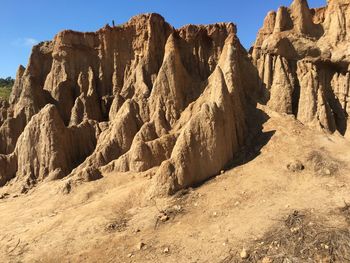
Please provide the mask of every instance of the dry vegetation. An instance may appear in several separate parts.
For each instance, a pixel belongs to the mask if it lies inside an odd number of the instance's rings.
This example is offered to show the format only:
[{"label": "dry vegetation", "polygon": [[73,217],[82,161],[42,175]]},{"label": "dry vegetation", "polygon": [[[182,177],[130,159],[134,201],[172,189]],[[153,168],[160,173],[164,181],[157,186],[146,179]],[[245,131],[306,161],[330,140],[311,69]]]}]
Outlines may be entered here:
[{"label": "dry vegetation", "polygon": [[[342,227],[338,227],[330,226],[326,219],[319,215],[315,215],[310,211],[295,211],[283,220],[271,228],[262,238],[255,241],[250,248],[251,253],[245,262],[279,263],[294,262],[348,262],[350,261],[350,234],[349,225]],[[240,256],[231,256],[222,262],[241,262]],[[346,211],[348,211],[348,206],[345,207]]]}]

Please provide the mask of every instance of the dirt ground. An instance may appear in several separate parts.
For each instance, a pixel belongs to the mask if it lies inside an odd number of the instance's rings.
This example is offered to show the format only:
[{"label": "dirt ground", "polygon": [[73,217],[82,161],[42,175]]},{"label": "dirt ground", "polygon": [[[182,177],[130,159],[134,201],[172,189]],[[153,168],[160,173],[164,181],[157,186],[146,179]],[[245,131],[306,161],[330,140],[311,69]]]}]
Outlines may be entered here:
[{"label": "dirt ground", "polygon": [[[350,142],[339,135],[327,135],[304,126],[291,117],[268,112],[269,118],[264,124],[263,134],[255,138],[253,146],[245,151],[246,156],[230,169],[196,188],[187,190],[167,198],[150,198],[149,189],[153,180],[146,174],[107,174],[100,180],[74,187],[70,194],[63,194],[61,190],[64,181],[44,183],[27,194],[3,196],[0,200],[0,262],[190,262],[226,263],[232,262],[340,262],[337,258],[326,257],[336,250],[329,248],[333,244],[314,243],[319,252],[307,254],[309,259],[282,257],[288,252],[283,241],[289,231],[301,234],[300,229],[310,230],[311,222],[335,230],[346,229],[349,225],[345,207],[350,201]],[[276,248],[263,247],[263,240],[276,242]],[[298,215],[307,216],[308,221],[299,220]],[[284,226],[288,226],[287,232],[277,232]],[[298,254],[302,248],[295,247],[293,251]],[[298,219],[290,224],[291,215]],[[303,232],[302,240],[306,240],[307,232]],[[243,248],[247,253],[241,258]],[[307,227],[301,222],[308,222]]]}]

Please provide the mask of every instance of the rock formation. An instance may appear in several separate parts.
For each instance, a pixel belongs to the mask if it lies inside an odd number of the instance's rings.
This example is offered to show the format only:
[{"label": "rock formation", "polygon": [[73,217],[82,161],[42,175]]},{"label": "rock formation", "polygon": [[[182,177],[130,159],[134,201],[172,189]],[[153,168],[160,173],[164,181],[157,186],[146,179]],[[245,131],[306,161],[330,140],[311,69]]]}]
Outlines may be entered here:
[{"label": "rock formation", "polygon": [[88,181],[97,179],[109,172],[138,172],[151,171],[156,181],[156,191],[170,193],[199,183],[217,174],[230,163],[248,138],[248,120],[258,101],[267,104],[271,109],[284,114],[293,114],[302,123],[331,132],[337,132],[346,135],[350,108],[350,72],[349,34],[350,0],[329,0],[326,8],[310,9],[306,0],[294,0],[290,7],[280,7],[277,12],[269,12],[250,55],[242,47],[236,35],[236,26],[230,22],[204,26],[189,25],[175,30],[158,14],[138,15],[122,26],[105,27],[94,33],[63,31],[51,41],[34,46],[27,68],[19,67],[14,87],[9,102],[0,102],[0,186],[7,184],[14,185],[23,192],[43,181],[69,177],[77,181]]},{"label": "rock formation", "polygon": [[350,0],[329,0],[327,7],[315,9],[309,8],[306,0],[294,0],[290,7],[280,7],[277,12],[270,12],[265,19],[263,27],[259,32],[254,46],[252,50],[252,58],[258,70],[261,81],[260,90],[268,104],[271,108],[281,113],[294,114],[298,120],[305,124],[318,127],[331,132],[337,131],[343,135],[347,133],[348,117],[350,110],[350,90],[349,66],[350,58],[349,48],[350,34],[349,20],[350,14]]},{"label": "rock formation", "polygon": [[228,23],[200,26],[189,25],[176,30],[155,13],[134,17],[124,25],[116,27],[105,27],[95,33],[84,33],[65,31],[58,34],[53,41],[41,43],[34,47],[27,68],[21,66],[18,71],[15,85],[8,104],[2,107],[0,135],[0,185],[13,184],[20,186],[23,192],[44,180],[60,179],[69,176],[78,180],[97,180],[104,172],[140,172],[159,167],[155,179],[161,191],[170,192],[201,182],[217,173],[231,161],[245,141],[247,107],[254,106],[255,83],[250,76],[257,74],[246,52],[237,39],[235,25]]}]

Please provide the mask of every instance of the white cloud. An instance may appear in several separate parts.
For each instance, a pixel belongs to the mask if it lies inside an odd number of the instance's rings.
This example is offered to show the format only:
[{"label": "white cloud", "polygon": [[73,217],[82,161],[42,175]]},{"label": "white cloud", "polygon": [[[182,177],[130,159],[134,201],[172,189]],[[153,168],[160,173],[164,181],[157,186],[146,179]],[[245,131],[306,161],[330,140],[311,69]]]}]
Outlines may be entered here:
[{"label": "white cloud", "polygon": [[16,46],[22,46],[31,47],[39,43],[39,41],[33,38],[18,38],[20,39],[16,39],[12,44]]}]

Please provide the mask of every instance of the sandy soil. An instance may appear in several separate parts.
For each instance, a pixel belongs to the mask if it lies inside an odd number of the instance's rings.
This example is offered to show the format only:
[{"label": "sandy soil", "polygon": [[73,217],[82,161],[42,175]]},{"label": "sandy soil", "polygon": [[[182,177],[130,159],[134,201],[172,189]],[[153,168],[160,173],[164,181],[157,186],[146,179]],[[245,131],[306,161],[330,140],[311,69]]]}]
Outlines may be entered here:
[{"label": "sandy soil", "polygon": [[[238,255],[243,248],[249,248],[250,244],[261,237],[274,226],[295,210],[303,211],[307,210],[327,218],[333,226],[338,227],[345,225],[345,219],[334,211],[350,201],[349,193],[350,189],[350,142],[338,135],[329,135],[309,129],[290,117],[268,112],[269,120],[264,123],[263,134],[255,138],[254,147],[246,150],[247,157],[244,164],[238,165],[198,187],[167,198],[150,198],[148,191],[153,180],[146,174],[108,174],[98,181],[87,183],[73,189],[70,194],[63,194],[60,190],[64,182],[49,182],[39,186],[27,194],[16,196],[12,195],[0,200],[0,262],[212,262],[223,262],[231,255]],[[299,159],[306,169],[295,172],[287,169],[287,165]]]}]

